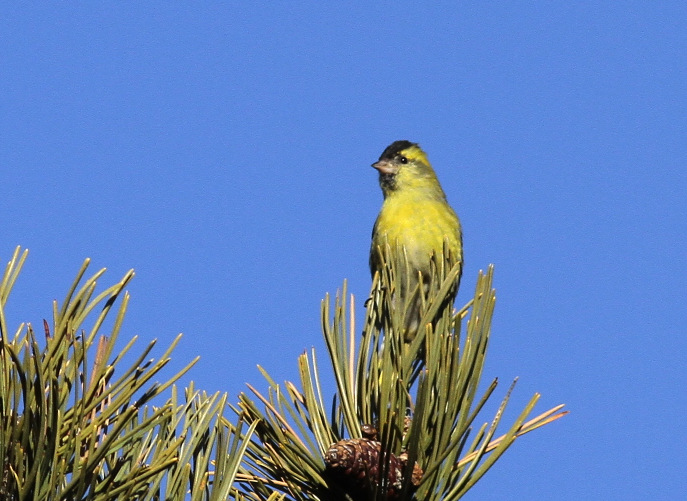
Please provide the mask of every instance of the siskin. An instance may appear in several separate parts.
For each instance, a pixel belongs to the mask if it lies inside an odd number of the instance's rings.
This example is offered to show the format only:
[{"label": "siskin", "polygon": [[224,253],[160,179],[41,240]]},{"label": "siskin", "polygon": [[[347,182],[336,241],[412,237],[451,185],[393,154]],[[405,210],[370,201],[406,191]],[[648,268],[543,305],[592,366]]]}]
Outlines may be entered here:
[{"label": "siskin", "polygon": [[[419,292],[419,272],[422,278],[422,288],[425,295],[429,288],[428,280],[431,276],[431,261],[433,256],[443,259],[448,269],[463,260],[461,225],[457,215],[448,203],[437,177],[423,150],[417,144],[404,140],[393,142],[384,150],[377,162],[371,165],[379,171],[379,181],[384,197],[382,206],[373,228],[369,263],[372,275],[383,270],[382,252],[388,244],[392,262],[399,262],[397,253],[405,251],[409,266],[400,273],[400,297],[392,299],[394,305],[408,305],[404,320],[404,338],[406,342],[412,341],[417,333],[421,316],[420,306],[422,302]],[[459,273],[456,285],[449,298],[452,305],[460,278]]]}]

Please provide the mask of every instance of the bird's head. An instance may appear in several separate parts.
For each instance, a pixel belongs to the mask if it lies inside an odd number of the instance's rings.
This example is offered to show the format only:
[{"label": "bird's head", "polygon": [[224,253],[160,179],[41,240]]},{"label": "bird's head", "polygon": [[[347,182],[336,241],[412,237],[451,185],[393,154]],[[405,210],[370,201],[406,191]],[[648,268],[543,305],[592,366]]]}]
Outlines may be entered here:
[{"label": "bird's head", "polygon": [[418,144],[405,140],[400,140],[394,142],[385,149],[377,162],[371,165],[379,171],[380,184],[385,197],[396,191],[403,190],[418,190],[444,196],[434,171],[425,153]]}]

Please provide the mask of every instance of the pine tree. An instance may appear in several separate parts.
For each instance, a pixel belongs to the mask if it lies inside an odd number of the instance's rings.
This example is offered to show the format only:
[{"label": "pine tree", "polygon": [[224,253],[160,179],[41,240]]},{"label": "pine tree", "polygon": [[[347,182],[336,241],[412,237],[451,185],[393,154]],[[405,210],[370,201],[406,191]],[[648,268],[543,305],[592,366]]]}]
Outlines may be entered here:
[{"label": "pine tree", "polygon": [[89,278],[84,278],[89,262],[85,262],[62,304],[54,303],[52,323],[44,322],[44,340],[40,339],[30,324],[22,324],[14,333],[10,333],[4,310],[27,254],[17,247],[0,283],[0,498],[7,501],[37,500],[185,500],[224,500],[234,491],[234,478],[247,443],[239,441],[239,436],[250,437],[252,429],[245,429],[241,421],[232,424],[225,417],[227,394],[208,395],[189,386],[181,396],[175,383],[196,361],[161,383],[153,382],[168,363],[179,336],[157,360],[148,358],[156,343],[152,342],[137,355],[133,354],[134,338],[118,349],[117,341],[129,299],[124,289],[134,275],[131,270],[117,283],[96,294],[97,283],[106,270],[100,270]]},{"label": "pine tree", "polygon": [[[456,312],[448,299],[459,269],[446,270],[435,262],[433,289],[423,293],[423,330],[410,344],[403,341],[404,312],[393,304],[394,291],[400,286],[396,272],[408,263],[387,261],[382,274],[375,277],[360,334],[355,324],[355,300],[347,297],[345,282],[332,311],[329,296],[322,303],[322,326],[337,392],[327,405],[320,385],[323,379],[314,350],[299,357],[300,387],[289,381],[280,386],[263,370],[268,386],[266,395],[249,384],[251,396],[242,392],[236,405],[227,406],[227,394],[209,395],[190,386],[180,391],[176,384],[196,360],[162,383],[154,382],[168,362],[179,337],[158,359],[148,359],[156,343],[152,342],[137,355],[133,355],[134,338],[119,347],[118,340],[129,299],[125,289],[133,276],[132,271],[100,293],[95,292],[105,269],[85,279],[89,261],[85,261],[62,304],[54,303],[52,322],[44,321],[42,340],[30,324],[22,324],[11,334],[3,311],[28,253],[17,248],[5,270],[0,287],[0,500],[227,500],[454,500],[465,494],[518,437],[565,415],[561,405],[528,420],[540,395],[535,395],[501,437],[496,434],[513,386],[508,390],[490,423],[479,425],[479,419],[498,382],[480,386],[495,300],[492,267],[478,278],[473,300]],[[224,416],[230,408],[236,416],[233,421]]]},{"label": "pine tree", "polygon": [[[403,320],[406,314],[391,301],[404,273],[394,273],[408,264],[400,259],[392,263],[387,257],[383,273],[375,277],[365,313],[361,336],[355,324],[354,298],[347,299],[346,283],[336,299],[332,316],[329,297],[322,302],[322,326],[337,392],[328,405],[321,388],[322,376],[314,349],[298,358],[300,386],[288,381],[280,386],[261,368],[269,386],[265,394],[249,384],[250,394],[241,394],[235,411],[255,428],[238,476],[241,491],[250,499],[264,500],[278,492],[293,500],[453,500],[461,498],[519,437],[565,415],[562,404],[528,420],[540,395],[535,394],[502,436],[496,434],[513,386],[507,392],[490,423],[479,424],[478,417],[498,385],[495,379],[480,393],[480,385],[494,308],[493,267],[479,274],[473,300],[456,312],[448,299],[460,267],[447,270],[434,261],[432,270],[435,287],[423,296],[423,324],[427,328],[408,344],[403,341]],[[384,257],[391,255],[387,248]]]}]

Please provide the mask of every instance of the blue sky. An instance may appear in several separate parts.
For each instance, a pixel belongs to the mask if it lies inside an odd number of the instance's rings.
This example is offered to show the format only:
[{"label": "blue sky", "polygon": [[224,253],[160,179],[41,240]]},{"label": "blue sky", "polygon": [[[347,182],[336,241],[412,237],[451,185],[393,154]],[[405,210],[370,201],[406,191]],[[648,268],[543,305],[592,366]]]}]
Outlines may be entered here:
[{"label": "blue sky", "polygon": [[198,354],[202,358],[189,377],[202,389],[230,392],[233,401],[246,382],[263,385],[255,364],[263,365],[277,380],[297,379],[296,356],[313,345],[325,361],[319,326],[320,300],[347,279],[360,307],[369,287],[367,257],[371,227],[382,200],[372,163],[390,142],[404,138],[424,146],[464,227],[465,271],[458,304],[468,300],[478,271],[494,262],[498,299],[485,378],[499,377],[504,384],[519,375],[510,419],[536,390],[542,393],[540,410],[565,402],[571,415],[518,441],[466,498],[483,500],[678,499],[687,488],[685,442],[687,339],[687,5],[683,2],[444,2],[425,7],[403,2],[200,4],[167,3],[86,5],[63,2],[0,8],[0,258],[8,260],[16,244],[30,248],[30,255],[7,311],[10,326],[50,318],[51,300],[63,298],[84,257],[109,270],[102,284],[114,283],[129,267],[137,270],[124,334],[168,345],[179,331],[185,335],[171,365],[178,369]]}]

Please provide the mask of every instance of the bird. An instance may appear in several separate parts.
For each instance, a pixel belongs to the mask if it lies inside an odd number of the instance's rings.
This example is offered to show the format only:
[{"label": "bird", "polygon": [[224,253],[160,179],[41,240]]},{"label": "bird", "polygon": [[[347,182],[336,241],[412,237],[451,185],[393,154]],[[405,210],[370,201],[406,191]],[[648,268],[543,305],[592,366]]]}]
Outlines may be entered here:
[{"label": "bird", "polygon": [[[406,252],[408,267],[396,273],[401,278],[397,297],[392,297],[392,307],[407,306],[404,322],[404,341],[409,344],[415,338],[420,326],[422,298],[419,293],[421,284],[424,294],[429,290],[432,273],[431,259],[443,259],[449,271],[455,264],[460,267],[455,286],[450,292],[448,299],[452,305],[456,295],[462,271],[463,256],[462,231],[459,218],[448,202],[434,170],[425,153],[418,144],[405,140],[399,140],[390,144],[372,166],[379,172],[379,182],[383,195],[383,202],[373,227],[369,263],[372,276],[384,269],[383,254],[387,248],[391,254],[388,258],[392,262],[400,262],[399,253]],[[418,271],[422,278],[422,285],[420,281]]]}]

